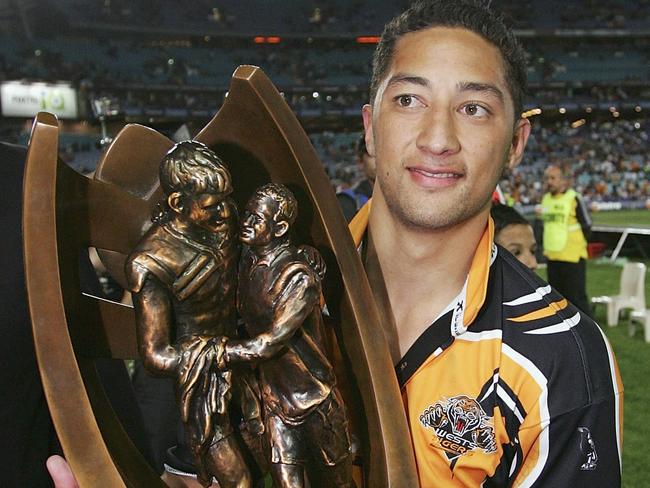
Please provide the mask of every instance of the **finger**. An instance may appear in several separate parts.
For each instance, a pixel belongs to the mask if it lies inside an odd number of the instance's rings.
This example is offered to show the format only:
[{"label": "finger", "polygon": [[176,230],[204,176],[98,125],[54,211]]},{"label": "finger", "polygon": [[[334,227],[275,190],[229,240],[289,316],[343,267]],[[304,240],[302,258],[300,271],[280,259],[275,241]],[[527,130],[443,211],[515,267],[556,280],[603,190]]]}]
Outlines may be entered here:
[{"label": "finger", "polygon": [[60,456],[54,455],[47,459],[46,466],[56,488],[80,488],[66,460]]}]

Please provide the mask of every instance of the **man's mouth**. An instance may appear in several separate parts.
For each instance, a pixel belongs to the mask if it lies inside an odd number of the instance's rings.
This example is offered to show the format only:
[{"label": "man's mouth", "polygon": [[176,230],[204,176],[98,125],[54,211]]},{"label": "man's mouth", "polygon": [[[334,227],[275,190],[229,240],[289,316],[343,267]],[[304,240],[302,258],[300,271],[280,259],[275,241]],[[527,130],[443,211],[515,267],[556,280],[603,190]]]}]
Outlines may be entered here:
[{"label": "man's mouth", "polygon": [[418,167],[407,167],[408,171],[416,172],[428,177],[437,178],[459,178],[463,175],[460,172],[447,170],[429,169]]},{"label": "man's mouth", "polygon": [[406,168],[410,173],[413,179],[420,184],[426,186],[438,187],[450,185],[454,182],[464,177],[464,173],[459,171],[451,170],[447,168],[442,168],[438,169],[434,168],[414,167],[412,166]]}]

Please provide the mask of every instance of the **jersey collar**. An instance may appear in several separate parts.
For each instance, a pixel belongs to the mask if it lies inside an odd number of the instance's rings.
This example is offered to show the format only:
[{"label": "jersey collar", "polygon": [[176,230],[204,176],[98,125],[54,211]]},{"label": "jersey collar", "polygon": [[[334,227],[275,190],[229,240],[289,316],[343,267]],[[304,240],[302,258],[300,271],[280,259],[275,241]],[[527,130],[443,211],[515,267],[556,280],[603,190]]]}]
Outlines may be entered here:
[{"label": "jersey collar", "polygon": [[[401,387],[405,384],[418,367],[432,354],[436,357],[453,342],[454,338],[462,335],[475,320],[486,299],[490,268],[496,257],[497,250],[493,241],[494,231],[494,223],[490,217],[476,249],[465,284],[458,296],[454,298],[438,317],[433,320],[431,326],[422,334],[396,366],[396,370]],[[360,246],[366,233],[371,205],[371,199],[359,211],[350,223],[349,227],[356,246]]]},{"label": "jersey collar", "polygon": [[[494,236],[494,224],[491,216],[475,252],[464,289],[465,295],[462,322],[464,330],[474,321],[486,298],[488,280],[490,267],[496,256],[496,247],[493,242]],[[372,199],[370,199],[358,212],[350,223],[349,228],[356,246],[360,246],[367,230]],[[459,327],[458,332],[463,332]],[[454,301],[458,300],[459,296]]]}]

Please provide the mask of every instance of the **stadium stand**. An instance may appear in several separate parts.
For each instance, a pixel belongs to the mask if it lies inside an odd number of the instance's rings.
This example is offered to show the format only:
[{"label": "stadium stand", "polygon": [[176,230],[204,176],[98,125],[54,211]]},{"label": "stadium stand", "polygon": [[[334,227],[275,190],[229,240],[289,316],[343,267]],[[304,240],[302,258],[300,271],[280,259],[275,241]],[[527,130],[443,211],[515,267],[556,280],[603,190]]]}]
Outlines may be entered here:
[{"label": "stadium stand", "polygon": [[[336,187],[345,187],[361,177],[355,167],[352,141],[360,129],[360,107],[367,101],[372,52],[383,23],[407,3],[333,0],[279,3],[250,0],[222,0],[216,8],[213,1],[199,0],[181,5],[177,0],[58,0],[10,2],[0,12],[0,80],[66,81],[78,91],[79,119],[94,127],[95,135],[72,136],[61,144],[64,159],[83,172],[91,170],[100,153],[100,126],[114,134],[126,122],[140,122],[170,134],[185,122],[199,127],[217,112],[227,93],[230,74],[239,63],[261,66],[285,96],[309,133]],[[648,198],[649,147],[646,114],[650,109],[650,3],[640,2],[578,0],[569,4],[555,0],[525,4],[514,0],[500,0],[495,2],[514,26],[528,53],[530,90],[524,106],[535,126],[525,162],[501,183],[512,202],[530,206],[539,202],[541,169],[551,161],[573,169],[578,190],[593,202],[625,201],[643,205]],[[25,143],[29,126],[20,118],[4,117],[0,129],[5,140]],[[95,108],[103,104],[105,114]]]}]

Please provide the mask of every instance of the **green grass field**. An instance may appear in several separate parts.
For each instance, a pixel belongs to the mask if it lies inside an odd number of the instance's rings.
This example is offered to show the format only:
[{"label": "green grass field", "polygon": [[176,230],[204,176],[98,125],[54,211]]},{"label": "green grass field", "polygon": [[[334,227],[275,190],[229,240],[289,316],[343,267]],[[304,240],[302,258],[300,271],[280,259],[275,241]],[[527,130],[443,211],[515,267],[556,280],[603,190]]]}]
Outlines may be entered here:
[{"label": "green grass field", "polygon": [[611,225],[615,226],[638,225],[650,227],[650,210],[623,210],[619,211],[608,211],[592,212],[592,217],[594,225]]},{"label": "green grass field", "polygon": [[[648,405],[650,405],[650,344],[644,343],[642,327],[637,327],[633,336],[629,335],[632,330],[624,313],[617,327],[607,327],[606,322],[606,313],[603,306],[598,306],[595,310],[595,318],[609,339],[617,359],[624,386],[623,487],[628,488],[650,487],[650,479],[647,473],[649,464],[647,452],[647,440],[650,436],[650,425],[648,421]],[[622,266],[601,261],[589,261],[587,270],[588,292],[589,296],[608,295],[617,294]],[[646,286],[646,301],[650,304],[650,290]],[[545,270],[541,269],[538,273],[545,279]]]},{"label": "green grass field", "polygon": [[[650,476],[648,472],[650,461],[647,444],[650,434],[649,412],[650,408],[650,345],[644,342],[642,329],[638,326],[631,337],[629,322],[624,314],[617,327],[607,327],[606,322],[605,310],[603,306],[598,306],[595,311],[595,317],[609,339],[616,356],[624,385],[624,409],[623,488],[637,488],[650,487]],[[605,260],[593,260],[588,263],[587,286],[589,296],[612,295],[618,292],[622,265],[609,263]],[[650,226],[650,210],[599,212],[592,214],[595,224],[621,226],[643,225]],[[646,301],[650,306],[650,286],[646,282]],[[540,273],[545,279],[545,270],[541,269]],[[650,261],[645,263],[650,267]]]}]

